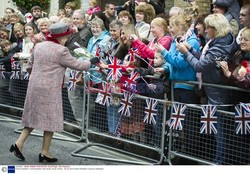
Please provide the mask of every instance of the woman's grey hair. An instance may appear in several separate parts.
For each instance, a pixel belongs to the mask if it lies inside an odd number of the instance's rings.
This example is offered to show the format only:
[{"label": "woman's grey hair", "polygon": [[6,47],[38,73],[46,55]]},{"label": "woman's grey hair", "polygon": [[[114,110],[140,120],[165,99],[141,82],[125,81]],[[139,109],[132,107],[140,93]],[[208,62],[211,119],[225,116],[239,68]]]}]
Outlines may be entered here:
[{"label": "woman's grey hair", "polygon": [[105,30],[105,26],[103,20],[97,17],[95,17],[95,18],[91,20],[91,26],[96,25],[100,27],[103,31]]},{"label": "woman's grey hair", "polygon": [[46,23],[47,23],[49,27],[51,24],[50,20],[48,19],[50,18],[44,17],[46,18],[42,18],[38,19],[37,24],[38,22],[38,28],[40,29],[41,24]]}]

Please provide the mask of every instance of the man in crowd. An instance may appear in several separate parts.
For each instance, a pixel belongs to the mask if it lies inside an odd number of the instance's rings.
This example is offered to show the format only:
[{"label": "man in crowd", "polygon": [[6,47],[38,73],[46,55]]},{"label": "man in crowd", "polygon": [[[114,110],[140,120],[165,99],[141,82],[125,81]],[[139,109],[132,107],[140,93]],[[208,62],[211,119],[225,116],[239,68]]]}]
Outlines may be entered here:
[{"label": "man in crowd", "polygon": [[110,3],[107,3],[105,6],[105,13],[104,11],[105,16],[109,19],[109,23],[111,23],[115,18],[115,5]]},{"label": "man in crowd", "polygon": [[35,28],[37,34],[38,33],[40,32],[37,25],[37,20],[41,18],[42,16],[42,11],[40,6],[33,6],[31,10],[31,13],[33,18],[30,22],[31,24],[32,22]]},{"label": "man in crowd", "polygon": [[245,27],[241,30],[240,30],[237,38],[237,42],[239,45],[240,41],[239,39],[241,34],[241,33],[244,28],[250,28],[250,3],[249,3],[245,5],[241,8],[240,13],[240,23]]},{"label": "man in crowd", "polygon": [[77,28],[80,36],[83,42],[83,45],[82,46],[86,48],[89,40],[92,36],[92,34],[88,27],[87,26],[87,22],[85,18],[85,16],[82,12],[81,10],[75,10],[72,16],[73,23]]}]

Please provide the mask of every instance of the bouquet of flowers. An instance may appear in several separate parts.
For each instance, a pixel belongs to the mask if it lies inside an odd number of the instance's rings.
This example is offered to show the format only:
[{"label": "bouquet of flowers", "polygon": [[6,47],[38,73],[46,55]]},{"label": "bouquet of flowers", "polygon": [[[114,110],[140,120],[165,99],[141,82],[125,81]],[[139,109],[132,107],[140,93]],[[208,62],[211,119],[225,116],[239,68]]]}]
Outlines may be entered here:
[{"label": "bouquet of flowers", "polygon": [[75,45],[79,48],[74,49],[72,53],[78,60],[78,58],[87,59],[92,59],[94,56],[89,52],[88,51],[88,50],[80,45],[76,42],[74,42],[74,46]]},{"label": "bouquet of flowers", "polygon": [[88,49],[81,47],[83,48],[78,48],[74,49],[73,54],[74,52],[75,57],[80,58],[81,57],[87,59],[92,59],[94,56],[90,53],[86,50]]},{"label": "bouquet of flowers", "polygon": [[245,75],[250,73],[250,64],[245,60],[243,61],[242,61],[240,69],[238,70],[238,74],[240,77],[244,77]]}]

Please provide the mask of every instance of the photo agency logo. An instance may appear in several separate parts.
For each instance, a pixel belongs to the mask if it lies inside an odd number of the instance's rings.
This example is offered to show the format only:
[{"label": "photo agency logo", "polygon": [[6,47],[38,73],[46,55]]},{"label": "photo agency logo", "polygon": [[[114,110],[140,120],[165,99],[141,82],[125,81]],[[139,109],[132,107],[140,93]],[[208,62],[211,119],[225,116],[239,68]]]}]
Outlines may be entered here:
[{"label": "photo agency logo", "polygon": [[8,166],[8,173],[15,173],[15,166]]},{"label": "photo agency logo", "polygon": [[2,167],[1,170],[3,173],[7,172],[7,167]]}]

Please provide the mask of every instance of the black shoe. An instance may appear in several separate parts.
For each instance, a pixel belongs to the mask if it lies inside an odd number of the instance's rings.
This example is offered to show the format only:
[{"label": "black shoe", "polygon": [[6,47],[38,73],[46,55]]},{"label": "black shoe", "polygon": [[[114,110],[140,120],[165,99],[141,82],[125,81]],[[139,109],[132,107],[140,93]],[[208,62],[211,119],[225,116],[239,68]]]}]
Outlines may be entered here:
[{"label": "black shoe", "polygon": [[14,155],[24,161],[25,159],[21,152],[20,151],[16,144],[15,144],[11,145],[9,152],[10,150],[10,152],[14,152]]},{"label": "black shoe", "polygon": [[51,158],[47,157],[44,155],[40,153],[39,156],[39,161],[40,163],[44,161],[42,160],[46,160],[48,162],[56,162],[59,160],[56,158]]}]

